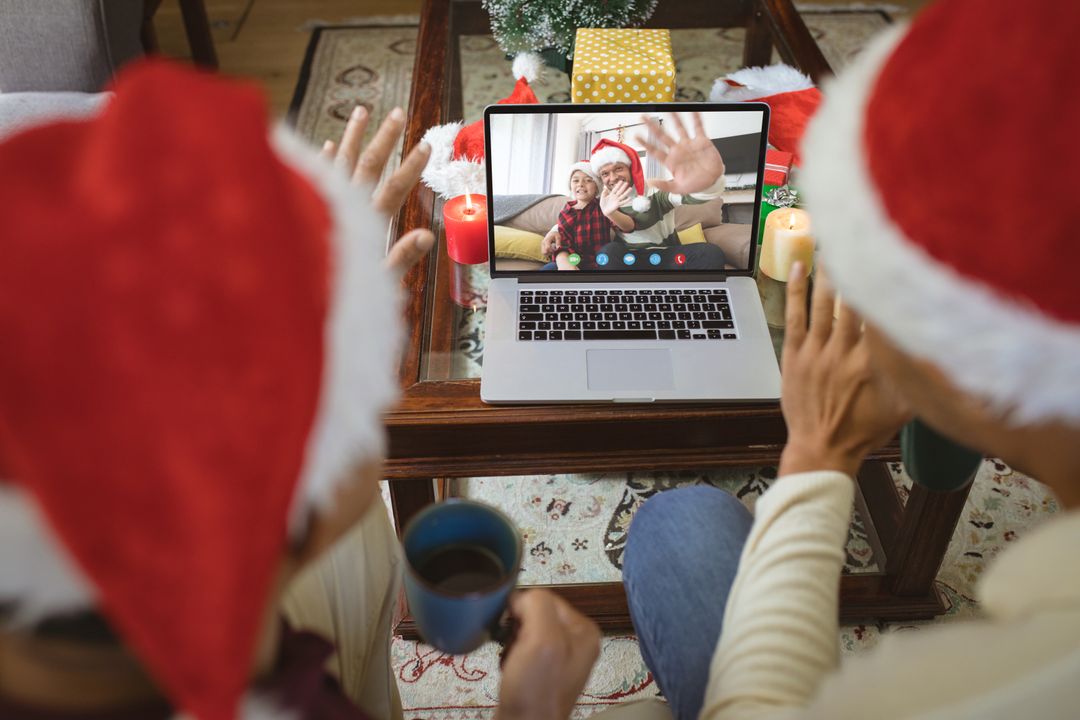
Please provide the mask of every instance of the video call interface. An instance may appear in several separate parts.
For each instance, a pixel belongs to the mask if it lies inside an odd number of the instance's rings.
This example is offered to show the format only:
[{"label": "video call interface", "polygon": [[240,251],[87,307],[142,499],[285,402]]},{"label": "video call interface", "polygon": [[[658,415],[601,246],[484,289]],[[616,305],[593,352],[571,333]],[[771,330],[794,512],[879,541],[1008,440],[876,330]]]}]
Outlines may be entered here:
[{"label": "video call interface", "polygon": [[[705,135],[723,162],[716,163],[710,149],[698,150],[710,154],[706,166],[716,173],[713,184],[692,193],[676,193],[651,184],[651,179],[672,180],[672,144],[682,136],[670,113],[648,112],[661,125],[662,135],[648,126],[642,112],[577,112],[492,114],[489,119],[490,217],[494,239],[494,270],[524,272],[728,271],[749,269],[756,200],[760,195],[758,168],[762,151],[764,112],[754,109],[700,113]],[[687,134],[696,137],[692,113],[678,113]]]}]

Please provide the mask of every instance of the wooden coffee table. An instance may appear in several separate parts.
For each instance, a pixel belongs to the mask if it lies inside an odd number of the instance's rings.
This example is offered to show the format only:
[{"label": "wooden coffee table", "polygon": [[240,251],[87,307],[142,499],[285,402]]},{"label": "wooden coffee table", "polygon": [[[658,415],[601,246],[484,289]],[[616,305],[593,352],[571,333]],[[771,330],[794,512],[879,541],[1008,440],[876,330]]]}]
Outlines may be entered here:
[{"label": "wooden coffee table", "polygon": [[[408,344],[401,367],[402,401],[386,418],[390,442],[386,470],[397,528],[446,490],[448,478],[475,476],[698,469],[777,463],[787,436],[778,402],[747,405],[703,404],[489,406],[479,400],[479,380],[460,367],[460,344],[470,342],[459,334],[464,314],[472,312],[450,300],[450,284],[462,279],[440,240],[435,251],[406,276]],[[871,457],[857,478],[868,521],[884,556],[876,558],[881,572],[849,574],[842,577],[840,615],[844,619],[924,619],[943,612],[944,606],[933,582],[965,502],[968,490],[939,494],[916,485],[903,505],[884,461],[899,459],[899,449],[894,443]],[[462,99],[458,37],[490,33],[486,14],[475,1],[426,0],[422,15],[405,146],[415,145],[430,126],[461,118]],[[724,4],[672,2],[663,3],[663,27],[748,26],[744,63],[767,64],[774,44],[784,59],[819,79],[832,72],[789,0],[749,0]],[[622,583],[557,585],[552,587],[608,630],[626,631],[631,626]],[[423,186],[411,196],[397,222],[401,228],[431,227],[441,239],[441,203]],[[403,601],[397,632],[410,636],[416,632]]]}]

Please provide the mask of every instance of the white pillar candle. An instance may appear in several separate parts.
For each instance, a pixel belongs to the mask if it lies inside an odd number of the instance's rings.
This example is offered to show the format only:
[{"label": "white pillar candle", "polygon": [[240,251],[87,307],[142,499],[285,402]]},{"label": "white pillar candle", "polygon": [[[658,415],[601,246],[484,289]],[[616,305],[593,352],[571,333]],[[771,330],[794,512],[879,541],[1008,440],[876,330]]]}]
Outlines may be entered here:
[{"label": "white pillar candle", "polygon": [[796,261],[802,261],[808,273],[812,267],[815,243],[810,233],[810,217],[805,211],[795,208],[778,208],[766,216],[759,264],[761,272],[774,279],[787,282],[791,267]]}]

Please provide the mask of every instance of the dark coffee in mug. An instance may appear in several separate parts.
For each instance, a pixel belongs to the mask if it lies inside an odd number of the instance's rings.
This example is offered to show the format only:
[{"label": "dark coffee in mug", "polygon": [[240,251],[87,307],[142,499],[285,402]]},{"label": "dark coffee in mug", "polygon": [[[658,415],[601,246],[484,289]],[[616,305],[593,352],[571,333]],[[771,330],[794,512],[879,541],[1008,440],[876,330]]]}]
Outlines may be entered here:
[{"label": "dark coffee in mug", "polygon": [[446,594],[456,595],[487,591],[497,586],[506,576],[506,571],[497,555],[483,546],[468,544],[453,544],[436,549],[421,561],[417,568],[418,574],[434,588]]},{"label": "dark coffee in mug", "polygon": [[402,535],[405,563],[404,581],[409,610],[422,637],[438,650],[450,654],[466,654],[498,635],[498,623],[507,606],[509,596],[516,584],[522,557],[522,539],[512,521],[496,508],[462,498],[452,498],[426,507],[410,520]]}]

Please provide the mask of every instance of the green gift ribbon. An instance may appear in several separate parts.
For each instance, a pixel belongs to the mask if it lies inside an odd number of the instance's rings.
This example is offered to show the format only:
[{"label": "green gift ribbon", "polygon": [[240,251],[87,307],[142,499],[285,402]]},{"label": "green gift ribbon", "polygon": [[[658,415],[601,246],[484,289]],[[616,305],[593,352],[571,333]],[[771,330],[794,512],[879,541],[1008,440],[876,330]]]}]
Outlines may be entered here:
[{"label": "green gift ribbon", "polygon": [[[778,186],[774,185],[762,185],[762,198],[759,222],[759,230],[757,238],[758,245],[762,244],[765,219],[768,214],[780,207],[800,207],[801,200],[799,191],[789,185]],[[781,204],[774,204],[769,201],[770,197],[775,199],[778,195],[782,199]]]}]

